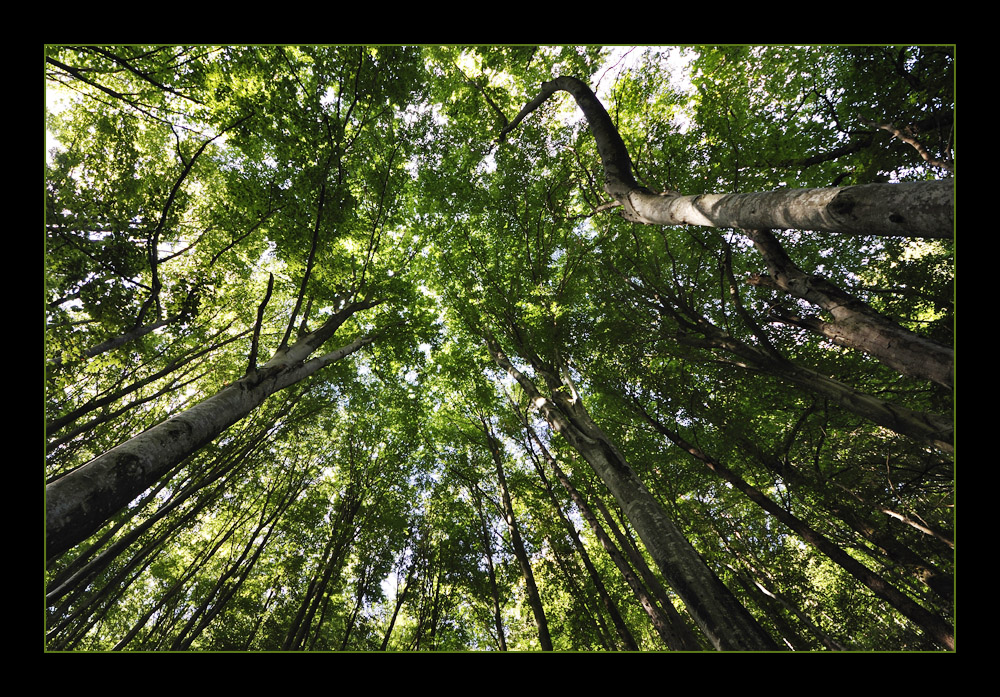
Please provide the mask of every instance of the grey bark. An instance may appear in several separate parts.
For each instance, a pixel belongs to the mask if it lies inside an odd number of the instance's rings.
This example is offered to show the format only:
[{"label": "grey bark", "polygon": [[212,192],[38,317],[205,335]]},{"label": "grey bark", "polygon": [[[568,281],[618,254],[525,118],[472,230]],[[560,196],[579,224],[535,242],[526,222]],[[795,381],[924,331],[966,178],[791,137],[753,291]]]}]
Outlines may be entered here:
[{"label": "grey bark", "polygon": [[244,376],[198,404],[119,445],[48,485],[46,489],[46,552],[49,559],[57,556],[87,538],[112,516],[184,459],[214,439],[261,404],[271,395],[301,381],[326,366],[370,344],[376,337],[374,333],[357,339],[329,353],[310,359],[310,355],[324,343],[348,317],[374,303],[360,302],[348,305],[315,331],[303,337],[289,348],[278,352],[261,368],[253,368]]},{"label": "grey bark", "polygon": [[933,381],[950,389],[953,385],[954,350],[908,330],[880,314],[861,300],[850,295],[822,277],[807,274],[794,264],[775,237],[767,230],[747,230],[748,234],[763,257],[768,268],[769,279],[755,278],[750,283],[771,285],[793,296],[807,301],[828,312],[833,319],[829,323],[816,317],[802,317],[783,312],[779,316],[781,321],[811,330],[842,346],[862,350],[902,374]]},{"label": "grey bark", "polygon": [[743,368],[760,371],[804,388],[829,399],[846,410],[892,431],[927,443],[945,452],[953,452],[954,424],[949,416],[915,411],[859,391],[848,385],[810,368],[796,364],[782,356],[770,343],[761,330],[749,318],[736,297],[732,298],[738,309],[750,325],[759,342],[753,345],[716,326],[684,303],[683,299],[664,288],[648,289],[630,279],[626,279],[627,283],[639,292],[645,302],[663,317],[676,320],[683,328],[673,337],[681,344],[698,348],[724,350],[735,358],[734,363]]},{"label": "grey bark", "polygon": [[501,132],[501,140],[526,117],[554,93],[561,90],[571,93],[586,118],[604,167],[606,192],[622,206],[625,218],[638,223],[662,225],[693,225],[742,229],[799,229],[842,234],[943,238],[953,237],[953,180],[947,180],[865,185],[814,189],[785,189],[769,192],[732,194],[702,194],[685,196],[673,191],[658,193],[638,184],[634,177],[627,149],[605,108],[587,84],[574,77],[562,76],[543,84],[539,92]]},{"label": "grey bark", "polygon": [[[558,513],[597,592],[611,619],[615,629],[627,651],[638,651],[639,647],[632,633],[611,597],[582,540],[573,522],[565,515],[548,478],[537,458],[532,454],[532,448],[537,447],[543,458],[552,468],[558,480],[570,496],[606,550],[607,535],[593,517],[582,498],[572,485],[558,464],[542,443],[525,416],[516,408],[529,441],[524,444],[542,481],[553,507]],[[607,550],[621,570],[619,562],[621,555],[613,556],[617,549]],[[643,602],[643,606],[649,613],[650,607]]]},{"label": "grey bark", "polygon": [[[518,382],[553,430],[560,434],[591,466],[618,502],[667,581],[686,605],[691,616],[718,650],[775,650],[777,645],[711,570],[690,543],[668,517],[623,456],[586,412],[572,385],[565,385],[568,391],[549,385],[552,397],[544,397],[529,378],[515,368],[492,337],[486,337],[487,345],[495,361]],[[558,380],[550,375],[546,382]]]},{"label": "grey bark", "polygon": [[695,639],[679,621],[676,626],[666,614],[664,609],[658,606],[595,516],[587,502],[570,481],[568,477],[525,419],[523,425],[560,483],[570,496],[583,518],[587,522],[595,536],[615,565],[650,619],[653,626],[667,647],[673,650],[699,650],[700,647]]}]

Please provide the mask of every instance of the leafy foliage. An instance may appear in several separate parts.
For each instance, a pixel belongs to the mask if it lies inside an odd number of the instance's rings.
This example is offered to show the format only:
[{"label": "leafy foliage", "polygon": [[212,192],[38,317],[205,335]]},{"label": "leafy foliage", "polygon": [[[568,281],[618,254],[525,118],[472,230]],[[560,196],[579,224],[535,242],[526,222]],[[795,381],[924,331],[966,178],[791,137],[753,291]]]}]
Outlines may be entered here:
[{"label": "leafy foliage", "polygon": [[[567,95],[550,98],[502,142],[496,137],[547,79],[569,74],[593,84],[627,145],[637,180],[654,191],[739,192],[942,178],[953,168],[953,50],[949,47],[698,46],[683,49],[519,46],[129,46],[48,46],[50,152],[46,164],[46,481],[52,481],[226,387],[357,300],[368,304],[346,320],[322,351],[374,334],[372,345],[283,390],[174,468],[82,544],[48,562],[46,647],[59,651],[538,650],[549,636],[556,651],[665,650],[657,618],[708,647],[672,589],[665,587],[622,509],[576,450],[542,422],[529,395],[490,358],[493,340],[531,380],[559,374],[708,565],[781,647],[797,650],[941,650],[920,621],[876,592],[817,540],[823,538],[932,616],[951,621],[953,598],[953,478],[950,454],[876,424],[846,404],[868,397],[921,414],[951,414],[953,394],[784,321],[776,310],[822,313],[760,280],[768,268],[740,230],[650,227],[626,222],[603,189],[603,169],[592,134]],[[949,347],[954,341],[954,247],[949,241],[891,240],[790,230],[779,241],[801,269],[837,285],[908,329]],[[552,464],[560,468],[626,557],[657,607],[643,604]],[[840,401],[816,386],[834,379],[851,398]],[[765,509],[751,489],[787,516]]]}]

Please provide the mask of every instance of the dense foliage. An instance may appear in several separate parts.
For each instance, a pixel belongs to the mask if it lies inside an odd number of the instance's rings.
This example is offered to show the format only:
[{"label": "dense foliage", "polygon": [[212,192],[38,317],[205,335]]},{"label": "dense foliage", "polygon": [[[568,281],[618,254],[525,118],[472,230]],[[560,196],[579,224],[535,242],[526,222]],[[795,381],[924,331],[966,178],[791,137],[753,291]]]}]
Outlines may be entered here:
[{"label": "dense foliage", "polygon": [[[571,97],[557,92],[501,139],[497,137],[546,80],[565,74],[587,82],[602,100],[630,154],[636,181],[654,191],[733,193],[949,178],[954,168],[952,47],[650,47],[48,46],[45,288],[46,484],[69,476],[94,459],[247,377],[338,318],[324,353],[364,336],[364,345],[280,390],[166,471],[80,543],[46,558],[47,650],[707,650],[716,648],[640,541],[631,516],[564,432],[545,420],[529,381],[584,408],[701,558],[778,648],[794,650],[942,650],[941,628],[954,623],[952,444],[891,430],[855,405],[868,403],[951,421],[951,387],[904,372],[815,330],[830,314],[774,284],[754,236],[742,230],[628,223],[603,188],[604,171],[592,134]],[[953,242],[785,230],[772,233],[797,268],[842,290],[887,320],[949,349],[954,342]]]}]

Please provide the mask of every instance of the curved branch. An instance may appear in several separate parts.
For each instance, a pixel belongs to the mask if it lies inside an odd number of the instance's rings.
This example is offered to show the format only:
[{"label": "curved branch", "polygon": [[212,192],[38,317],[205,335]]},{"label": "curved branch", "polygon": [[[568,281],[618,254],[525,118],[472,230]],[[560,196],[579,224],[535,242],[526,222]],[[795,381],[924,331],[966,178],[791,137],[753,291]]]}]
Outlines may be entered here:
[{"label": "curved branch", "polygon": [[931,165],[944,169],[948,171],[953,171],[953,166],[949,163],[932,157],[930,153],[922,143],[916,139],[910,136],[903,130],[888,122],[883,122],[879,123],[871,122],[870,126],[886,131],[905,143],[913,147],[924,161]]},{"label": "curved branch", "polygon": [[786,189],[769,192],[734,194],[706,194],[687,196],[671,191],[658,194],[638,184],[633,175],[631,161],[624,143],[606,110],[588,85],[574,77],[563,76],[542,84],[541,90],[500,133],[501,140],[557,90],[567,91],[573,96],[587,120],[604,167],[606,192],[622,204],[625,218],[633,222],[658,225],[691,225],[743,229],[800,229],[843,234],[944,238],[953,237],[953,184],[951,180],[910,182],[810,189]]}]

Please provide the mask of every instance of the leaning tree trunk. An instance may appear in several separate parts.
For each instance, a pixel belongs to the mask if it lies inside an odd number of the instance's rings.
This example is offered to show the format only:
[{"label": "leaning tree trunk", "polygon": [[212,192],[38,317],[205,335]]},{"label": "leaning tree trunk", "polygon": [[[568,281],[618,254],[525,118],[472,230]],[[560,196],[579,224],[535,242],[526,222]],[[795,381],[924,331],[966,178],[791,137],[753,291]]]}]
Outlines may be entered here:
[{"label": "leaning tree trunk", "polygon": [[261,404],[271,395],[301,381],[326,366],[370,344],[376,337],[372,333],[324,355],[308,359],[351,315],[374,304],[368,301],[349,304],[318,329],[304,336],[289,348],[281,349],[261,368],[251,367],[246,375],[205,400],[99,456],[48,485],[46,489],[46,550],[48,558],[56,557],[89,537],[117,512],[187,457],[214,439]]},{"label": "leaning tree trunk", "polygon": [[947,649],[954,649],[954,636],[952,628],[948,622],[919,604],[858,561],[837,544],[775,502],[758,489],[752,486],[733,471],[681,437],[679,433],[668,428],[648,413],[636,400],[635,405],[651,427],[679,447],[707,466],[709,470],[721,477],[748,498],[826,556],[920,628],[924,630],[931,639]]},{"label": "leaning tree trunk", "polygon": [[[695,638],[681,622],[672,623],[667,615],[667,603],[663,609],[659,607],[635,574],[621,552],[604,529],[586,501],[541,441],[527,420],[523,419],[522,424],[531,439],[553,471],[557,479],[569,495],[583,518],[587,522],[599,543],[614,563],[666,646],[672,650],[697,650],[701,648]],[[591,566],[582,546],[580,550],[589,571]],[[540,466],[536,465],[549,491],[551,490]],[[596,583],[601,583],[595,569],[592,573]],[[613,617],[617,628],[621,619]],[[577,540],[575,528],[571,530]],[[629,633],[628,640],[634,641]]]},{"label": "leaning tree trunk", "polygon": [[553,647],[544,608],[527,552],[524,545],[514,510],[503,467],[499,443],[490,431],[486,421],[482,420],[482,427],[496,470],[502,500],[504,516],[511,538],[511,544],[523,574],[529,603],[534,617],[542,650],[552,651]]},{"label": "leaning tree trunk", "polygon": [[864,302],[852,296],[820,276],[809,275],[795,265],[771,232],[767,230],[746,230],[767,265],[769,277],[753,277],[750,282],[756,285],[767,285],[813,304],[829,313],[833,320],[828,322],[815,317],[802,317],[782,311],[778,316],[781,321],[813,331],[842,346],[862,350],[902,374],[933,381],[950,389],[953,385],[953,350],[908,330],[883,316]]},{"label": "leaning tree trunk", "polygon": [[[544,460],[550,464],[557,478],[573,499],[584,518],[590,522],[589,513],[585,506],[581,506],[582,500],[554,459],[544,446],[523,414],[515,407],[528,440],[524,443],[551,503],[563,523],[564,527],[580,558],[626,650],[638,651],[639,647],[631,631],[628,627],[615,602],[610,596],[604,583],[577,531],[574,523],[566,516],[556,496],[552,486],[539,461],[531,452],[531,447],[537,447]],[[602,538],[603,531],[598,524],[596,528],[592,525],[595,533],[606,549],[606,535]],[[614,558],[612,550],[608,550],[617,565],[620,557]],[[644,604],[644,609],[648,610],[648,606]]]},{"label": "leaning tree trunk", "polygon": [[941,238],[953,237],[953,180],[911,182],[811,189],[786,189],[762,193],[684,195],[671,191],[656,193],[638,184],[634,178],[627,149],[607,111],[587,84],[574,77],[562,76],[542,84],[540,91],[500,133],[501,139],[556,91],[567,91],[573,96],[587,120],[604,167],[606,192],[622,205],[626,219],[638,223],[662,225],[691,225],[743,229],[800,229],[843,234]]},{"label": "leaning tree trunk", "polygon": [[487,345],[495,361],[519,383],[553,430],[561,434],[594,470],[618,502],[667,581],[686,605],[691,616],[718,650],[773,650],[778,648],[771,638],[714,573],[667,515],[622,455],[584,410],[577,393],[568,394],[563,390],[553,390],[552,398],[544,397],[529,378],[515,368],[494,339],[488,335]]}]

